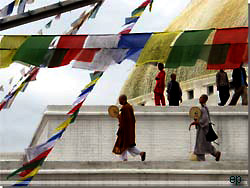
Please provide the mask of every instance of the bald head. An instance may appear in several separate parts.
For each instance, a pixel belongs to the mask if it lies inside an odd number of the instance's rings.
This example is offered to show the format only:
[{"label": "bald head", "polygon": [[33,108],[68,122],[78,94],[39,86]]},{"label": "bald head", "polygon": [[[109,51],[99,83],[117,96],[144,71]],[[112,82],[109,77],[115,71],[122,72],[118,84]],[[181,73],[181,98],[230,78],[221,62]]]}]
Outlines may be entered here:
[{"label": "bald head", "polygon": [[208,96],[205,94],[204,94],[200,96],[199,100],[200,104],[206,104],[206,103],[208,100]]},{"label": "bald head", "polygon": [[127,96],[123,94],[124,95],[120,95],[119,99],[119,103],[122,105],[126,104],[127,102]]}]

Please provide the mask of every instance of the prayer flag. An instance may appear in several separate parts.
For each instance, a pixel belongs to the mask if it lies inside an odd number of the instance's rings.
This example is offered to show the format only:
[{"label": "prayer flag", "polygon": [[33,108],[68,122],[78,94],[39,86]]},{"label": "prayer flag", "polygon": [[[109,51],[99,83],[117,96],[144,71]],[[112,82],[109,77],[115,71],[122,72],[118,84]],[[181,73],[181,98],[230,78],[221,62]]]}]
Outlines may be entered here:
[{"label": "prayer flag", "polygon": [[[124,58],[124,59],[128,59],[133,61],[136,62],[137,62],[138,59],[143,48],[132,48],[130,49],[129,49],[125,57]],[[117,63],[119,63],[119,64],[123,61],[121,61]]]},{"label": "prayer flag", "polygon": [[128,49],[112,49],[104,48],[96,52],[96,53],[92,62],[90,63],[81,61],[77,56],[73,62],[73,68],[87,69],[90,70],[103,71],[105,70],[112,64],[118,63],[123,60],[127,53]]},{"label": "prayer flag", "polygon": [[83,47],[86,48],[117,48],[120,39],[120,35],[116,34],[117,35],[89,35],[86,40]]},{"label": "prayer flag", "polygon": [[17,12],[19,14],[23,13],[25,9],[26,3],[27,0],[20,0],[20,1]]},{"label": "prayer flag", "polygon": [[142,3],[139,7],[134,10],[131,14],[132,17],[136,16],[140,16],[146,8],[151,2],[151,0],[146,0],[146,1]]},{"label": "prayer flag", "polygon": [[[248,27],[238,27],[236,28],[231,28],[217,29],[213,40],[213,45],[210,52],[208,62],[207,68],[210,69],[231,69],[238,68],[242,62],[246,62],[248,61],[245,54],[246,54],[247,49],[248,31]],[[221,56],[220,52],[224,50],[228,50],[227,53],[226,57],[223,62],[220,57]],[[226,49],[224,48],[227,47]]]},{"label": "prayer flag", "polygon": [[129,17],[125,19],[125,25],[131,24],[132,23],[136,23],[140,17]]},{"label": "prayer flag", "polygon": [[121,35],[118,45],[118,48],[144,48],[145,45],[149,39],[151,37],[152,33],[143,33],[139,34],[125,34]]},{"label": "prayer flag", "polygon": [[182,33],[180,37],[179,36],[171,50],[166,63],[164,67],[171,68],[176,68],[180,66],[194,66],[198,58],[204,44],[210,34],[210,33],[214,30],[211,29],[207,30],[187,31],[186,31]]},{"label": "prayer flag", "polygon": [[67,128],[70,123],[72,119],[70,116],[69,118],[59,125],[54,131],[59,131],[64,129]]},{"label": "prayer flag", "polygon": [[71,115],[71,119],[72,118],[70,123],[74,123],[77,117],[79,112],[79,108]]},{"label": "prayer flag", "polygon": [[149,10],[151,13],[152,9],[152,8],[154,0],[151,0],[149,7]]},{"label": "prayer flag", "polygon": [[[72,109],[66,114],[71,115],[77,111],[79,111],[79,110],[81,107],[84,101],[81,102],[72,108]],[[70,119],[70,122],[72,122],[72,119]]]},{"label": "prayer flag", "polygon": [[103,72],[99,71],[95,71],[94,73],[90,73],[90,75],[91,81],[95,80],[97,78],[102,76],[103,74]]},{"label": "prayer flag", "polygon": [[49,29],[51,26],[53,20],[50,20],[45,26],[46,29]]},{"label": "prayer flag", "polygon": [[26,178],[28,179],[21,181],[16,182],[18,183],[11,185],[14,186],[28,186],[31,181],[33,177],[29,177],[31,178]]},{"label": "prayer flag", "polygon": [[181,32],[170,32],[168,33],[154,33],[151,37],[147,42],[141,52],[136,64],[137,66],[140,65],[147,63],[161,62],[161,63],[165,64],[166,61],[169,54],[171,50],[170,46],[171,44],[180,33]]},{"label": "prayer flag", "polygon": [[32,65],[36,66],[40,66],[46,63],[45,58],[46,60],[46,55],[48,51],[49,46],[54,37],[55,36],[30,36],[20,47],[17,51],[13,58],[14,61],[19,61]]},{"label": "prayer flag", "polygon": [[54,48],[53,46],[54,49],[50,49],[48,53],[47,54],[46,63],[48,66],[50,68],[62,66],[69,64],[73,59],[74,58],[80,53],[83,46],[87,37],[87,35],[72,36],[73,35],[64,35],[66,36],[61,36],[58,40],[58,41]]},{"label": "prayer flag", "polygon": [[13,11],[15,3],[15,1],[12,2],[6,6],[2,9],[0,11],[0,17],[4,17],[11,14]]},{"label": "prayer flag", "polygon": [[133,28],[135,24],[136,23],[132,23],[129,25],[120,32],[119,34],[126,34],[130,33],[130,32]]},{"label": "prayer flag", "polygon": [[104,1],[102,1],[98,3],[90,13],[89,18],[93,18],[91,19],[95,18],[100,8]]},{"label": "prayer flag", "polygon": [[40,166],[39,166],[35,168],[25,176],[20,179],[22,181],[23,181],[36,175],[40,169],[42,167]]},{"label": "prayer flag", "polygon": [[17,6],[19,4],[20,0],[15,0],[15,6]]},{"label": "prayer flag", "polygon": [[0,46],[1,50],[0,51],[0,68],[4,68],[9,66],[13,61],[12,59],[14,56],[17,50],[24,42],[28,37],[26,36],[5,36],[1,39]]}]

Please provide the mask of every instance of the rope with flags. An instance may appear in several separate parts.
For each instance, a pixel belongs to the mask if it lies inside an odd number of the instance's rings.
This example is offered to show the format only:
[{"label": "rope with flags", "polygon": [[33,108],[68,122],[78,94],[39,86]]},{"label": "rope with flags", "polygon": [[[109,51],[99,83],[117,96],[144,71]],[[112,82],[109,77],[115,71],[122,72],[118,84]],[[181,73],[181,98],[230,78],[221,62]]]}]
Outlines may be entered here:
[{"label": "rope with flags", "polygon": [[8,179],[18,174],[21,178],[13,185],[11,186],[28,186],[30,182],[31,182],[33,178],[39,171],[45,160],[49,154],[53,149],[58,140],[60,139],[67,128],[70,124],[74,123],[78,115],[79,111],[79,110],[89,94],[93,89],[97,82],[101,77],[103,73],[102,72],[98,72],[90,83],[86,85],[77,98],[73,103],[72,108],[67,114],[70,116],[62,123],[57,127],[54,130],[55,134],[52,135],[46,142],[36,146],[27,148],[25,151],[26,153],[26,157],[28,161],[27,163],[24,163],[22,167],[9,174],[7,178]]},{"label": "rope with flags", "polygon": [[131,31],[138,20],[143,13],[145,9],[146,9],[149,4],[150,8],[149,9],[151,12],[152,8],[153,0],[147,0],[143,2],[139,7],[132,11],[131,15],[132,16],[125,19],[125,25],[124,23],[125,28],[118,34],[127,34]]}]

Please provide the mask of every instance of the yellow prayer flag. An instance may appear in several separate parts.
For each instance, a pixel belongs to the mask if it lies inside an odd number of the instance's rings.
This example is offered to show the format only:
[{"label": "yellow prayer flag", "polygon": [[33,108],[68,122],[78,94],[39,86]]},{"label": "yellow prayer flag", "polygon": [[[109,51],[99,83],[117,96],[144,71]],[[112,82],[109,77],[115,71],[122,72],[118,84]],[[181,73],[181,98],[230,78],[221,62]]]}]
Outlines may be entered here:
[{"label": "yellow prayer flag", "polygon": [[17,6],[19,4],[20,0],[15,0],[15,4],[13,5]]},{"label": "yellow prayer flag", "polygon": [[5,68],[7,67],[13,62],[12,59],[14,56],[17,50],[17,48],[19,48],[27,38],[29,36],[4,36],[1,41],[0,44],[0,48],[3,48],[0,51],[0,68]]},{"label": "yellow prayer flag", "polygon": [[136,65],[142,65],[146,63],[152,63],[159,62],[165,64],[166,61],[171,50],[170,46],[171,44],[179,34],[180,32],[179,30],[178,32],[162,33],[154,33],[147,42],[140,55],[137,61]]},{"label": "yellow prayer flag", "polygon": [[68,119],[61,124],[55,129],[52,131],[55,132],[62,130],[67,127],[70,123],[72,119],[72,117],[69,117]]},{"label": "yellow prayer flag", "polygon": [[28,174],[20,179],[20,181],[23,181],[27,179],[28,178],[35,176],[38,172],[40,170],[41,166],[39,166],[34,169]]},{"label": "yellow prayer flag", "polygon": [[136,15],[131,16],[132,18],[139,17],[143,14],[144,11],[142,11],[135,14]]},{"label": "yellow prayer flag", "polygon": [[97,77],[96,79],[92,81],[88,84],[86,85],[84,89],[86,89],[95,84],[96,84],[96,82],[101,78]]}]

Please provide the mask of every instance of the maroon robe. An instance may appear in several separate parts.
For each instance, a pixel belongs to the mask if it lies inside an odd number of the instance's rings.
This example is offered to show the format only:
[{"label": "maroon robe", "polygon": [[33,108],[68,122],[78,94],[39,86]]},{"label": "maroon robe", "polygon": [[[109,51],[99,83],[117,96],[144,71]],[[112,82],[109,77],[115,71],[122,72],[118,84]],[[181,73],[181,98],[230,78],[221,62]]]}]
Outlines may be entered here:
[{"label": "maroon robe", "polygon": [[122,106],[121,111],[119,118],[119,128],[117,134],[118,137],[117,138],[113,149],[113,153],[117,154],[121,154],[130,147],[132,147],[136,145],[135,140],[135,119],[133,107],[128,103],[126,103],[126,104]]}]

